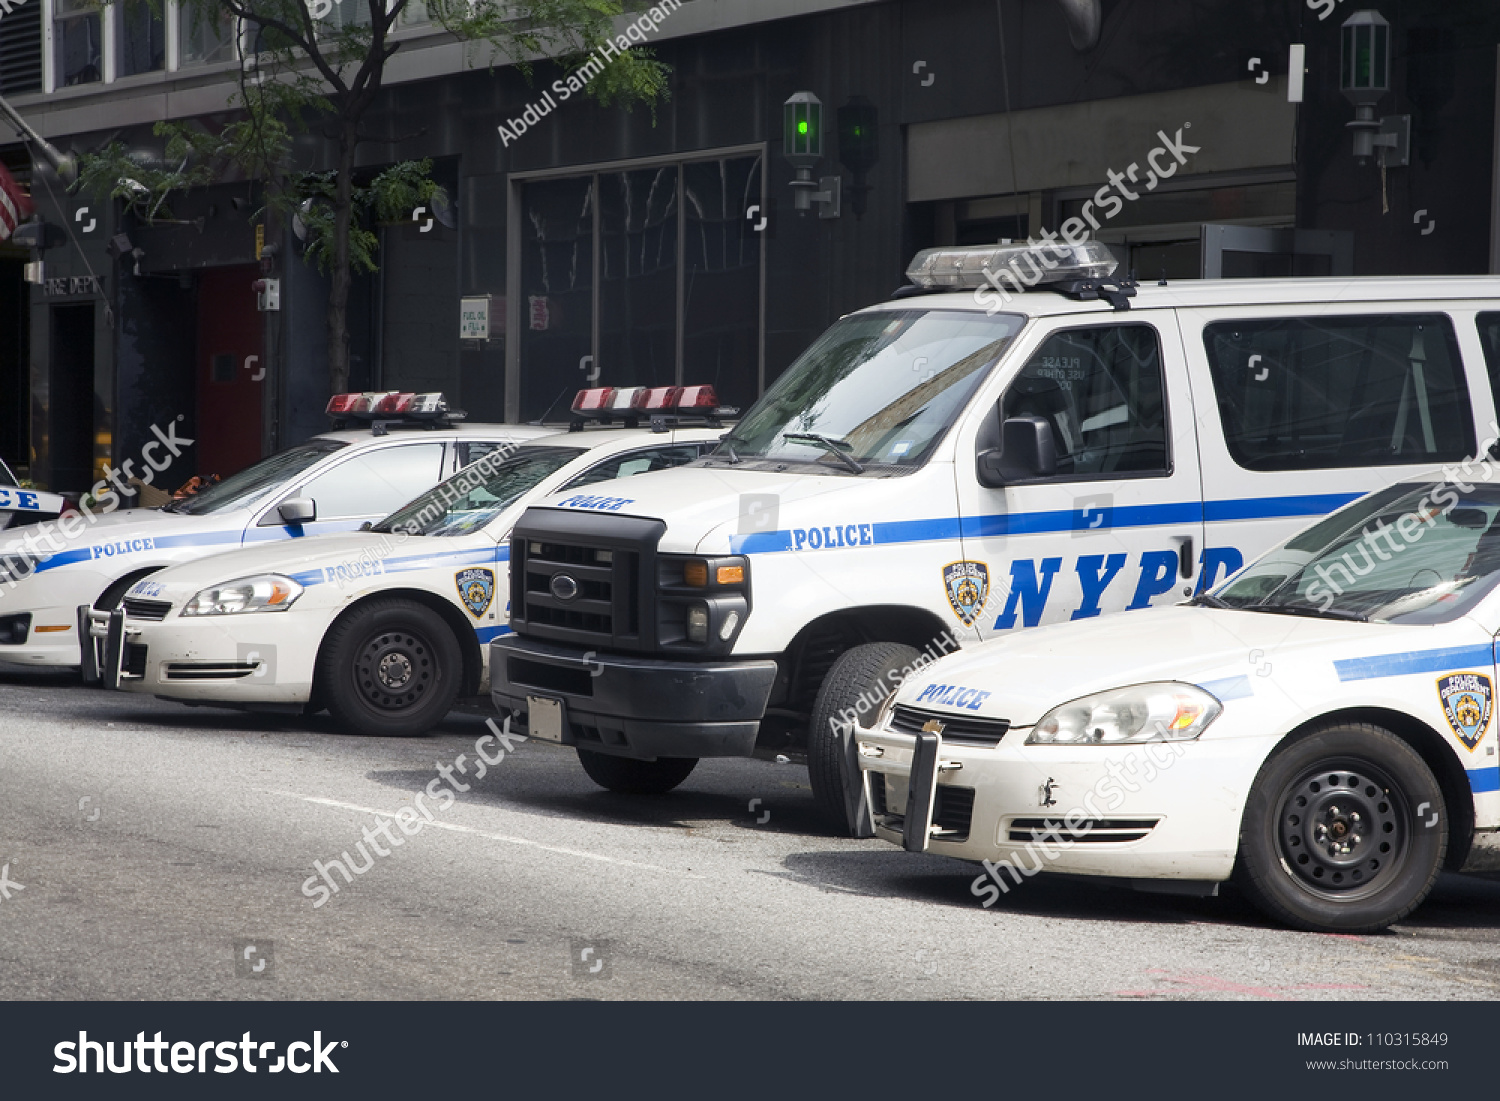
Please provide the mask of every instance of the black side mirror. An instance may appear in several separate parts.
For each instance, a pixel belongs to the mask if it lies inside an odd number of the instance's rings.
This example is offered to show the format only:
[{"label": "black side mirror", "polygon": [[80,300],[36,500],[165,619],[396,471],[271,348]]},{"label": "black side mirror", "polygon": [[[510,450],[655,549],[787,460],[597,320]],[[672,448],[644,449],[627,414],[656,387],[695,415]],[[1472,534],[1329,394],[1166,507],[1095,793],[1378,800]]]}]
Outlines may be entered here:
[{"label": "black side mirror", "polygon": [[283,523],[294,526],[316,522],[316,505],[314,500],[308,498],[294,497],[283,501],[278,507],[278,513]]},{"label": "black side mirror", "polygon": [[981,485],[991,488],[1048,477],[1056,473],[1056,451],[1051,426],[1045,418],[1034,416],[1020,416],[1007,419],[1000,426],[1001,448],[981,450],[976,457],[976,474]]}]

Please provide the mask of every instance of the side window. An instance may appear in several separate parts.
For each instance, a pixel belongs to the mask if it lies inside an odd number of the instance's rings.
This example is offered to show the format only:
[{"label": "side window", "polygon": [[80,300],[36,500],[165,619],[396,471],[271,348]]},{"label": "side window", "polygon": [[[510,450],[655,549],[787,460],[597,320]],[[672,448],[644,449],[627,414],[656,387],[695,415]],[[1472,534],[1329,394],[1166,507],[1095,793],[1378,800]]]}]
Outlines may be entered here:
[{"label": "side window", "polygon": [[467,440],[456,443],[458,450],[458,468],[461,469],[503,448],[514,449],[515,445],[498,441]]},{"label": "side window", "polygon": [[702,452],[697,445],[677,445],[627,453],[614,456],[587,470],[562,488],[561,492],[632,475],[679,466],[695,460]]},{"label": "side window", "polygon": [[367,516],[384,516],[433,486],[440,480],[444,445],[440,442],[401,445],[372,451],[343,462],[307,483],[299,495],[311,498],[316,502],[318,521]]},{"label": "side window", "polygon": [[1500,313],[1481,313],[1477,319],[1478,329],[1486,360],[1494,407],[1496,422],[1500,424]]},{"label": "side window", "polygon": [[1007,388],[1002,407],[1003,417],[1040,416],[1050,423],[1056,448],[1059,478],[1109,474],[1166,475],[1169,471],[1169,452],[1160,346],[1155,328],[1137,324],[1068,330],[1050,336]]},{"label": "side window", "polygon": [[1440,462],[1464,458],[1474,450],[1472,413],[1462,363],[1450,319],[1444,313],[1277,319],[1215,323],[1205,327],[1204,339],[1225,438],[1232,457],[1242,468],[1258,471],[1305,470]]}]

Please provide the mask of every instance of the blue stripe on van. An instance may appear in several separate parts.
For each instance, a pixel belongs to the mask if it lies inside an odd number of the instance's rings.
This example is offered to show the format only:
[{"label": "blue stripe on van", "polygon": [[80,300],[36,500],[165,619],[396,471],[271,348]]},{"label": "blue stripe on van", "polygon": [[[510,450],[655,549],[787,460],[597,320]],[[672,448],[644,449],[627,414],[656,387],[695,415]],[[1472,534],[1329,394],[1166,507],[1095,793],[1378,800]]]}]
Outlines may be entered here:
[{"label": "blue stripe on van", "polygon": [[1467,771],[1472,791],[1477,794],[1500,791],[1500,765],[1486,768]]},{"label": "blue stripe on van", "polygon": [[1491,668],[1494,660],[1493,644],[1479,645],[1391,654],[1372,657],[1335,660],[1334,667],[1341,682],[1464,669]]}]

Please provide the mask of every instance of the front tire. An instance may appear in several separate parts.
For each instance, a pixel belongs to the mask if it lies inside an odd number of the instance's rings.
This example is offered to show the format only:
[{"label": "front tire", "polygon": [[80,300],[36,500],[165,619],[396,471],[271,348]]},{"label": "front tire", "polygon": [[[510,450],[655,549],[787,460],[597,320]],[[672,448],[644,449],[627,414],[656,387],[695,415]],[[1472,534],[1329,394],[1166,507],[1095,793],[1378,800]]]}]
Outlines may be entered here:
[{"label": "front tire", "polygon": [[1277,750],[1263,766],[1251,790],[1241,827],[1239,880],[1242,888],[1262,912],[1287,925],[1318,932],[1363,933],[1378,931],[1408,915],[1426,898],[1442,865],[1448,838],[1447,812],[1439,785],[1420,755],[1389,731],[1369,724],[1337,723],[1317,730]]},{"label": "front tire", "polygon": [[361,604],[331,627],[320,654],[318,674],[319,696],[339,726],[350,732],[379,736],[415,736],[427,732],[447,715],[458,695],[462,673],[462,655],[454,632],[438,613],[425,606],[409,600],[387,599]]},{"label": "front tire", "polygon": [[815,799],[824,815],[847,836],[858,838],[874,837],[873,822],[858,763],[853,724],[844,719],[851,715],[858,721],[871,722],[917,659],[918,651],[906,645],[882,642],[857,645],[843,654],[827,673],[816,697],[808,731],[807,754],[809,777]]},{"label": "front tire", "polygon": [[659,795],[670,791],[686,780],[698,763],[698,758],[660,758],[649,761],[615,756],[577,748],[577,754],[584,771],[595,783],[609,791],[632,795]]}]

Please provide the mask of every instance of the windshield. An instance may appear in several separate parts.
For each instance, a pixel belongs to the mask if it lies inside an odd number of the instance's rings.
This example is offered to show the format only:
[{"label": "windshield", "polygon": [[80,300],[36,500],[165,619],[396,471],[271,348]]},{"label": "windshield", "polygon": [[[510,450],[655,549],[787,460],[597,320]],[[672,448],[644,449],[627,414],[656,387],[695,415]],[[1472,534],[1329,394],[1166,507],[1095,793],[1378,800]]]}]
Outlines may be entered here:
[{"label": "windshield", "polygon": [[916,309],[857,314],[840,320],[821,336],[749,411],[715,456],[813,464],[832,472],[856,473],[854,467],[914,468],[925,461],[1025,320],[1008,314],[986,315],[968,311]]},{"label": "windshield", "polygon": [[271,456],[189,497],[175,501],[165,507],[167,511],[191,515],[204,515],[233,509],[254,507],[264,498],[277,492],[328,455],[347,446],[342,440],[316,439]]},{"label": "windshield", "polygon": [[549,476],[584,453],[584,449],[568,447],[527,447],[519,450],[513,456],[482,471],[471,468],[461,471],[373,526],[375,532],[400,532],[429,536],[456,536],[478,530]]},{"label": "windshield", "polygon": [[1465,492],[1446,483],[1414,485],[1407,482],[1361,499],[1274,549],[1217,591],[1216,597],[1228,606],[1253,610],[1405,624],[1444,623],[1460,617],[1477,604],[1500,579],[1500,486],[1481,486]]}]

